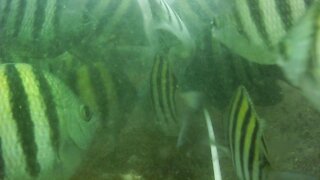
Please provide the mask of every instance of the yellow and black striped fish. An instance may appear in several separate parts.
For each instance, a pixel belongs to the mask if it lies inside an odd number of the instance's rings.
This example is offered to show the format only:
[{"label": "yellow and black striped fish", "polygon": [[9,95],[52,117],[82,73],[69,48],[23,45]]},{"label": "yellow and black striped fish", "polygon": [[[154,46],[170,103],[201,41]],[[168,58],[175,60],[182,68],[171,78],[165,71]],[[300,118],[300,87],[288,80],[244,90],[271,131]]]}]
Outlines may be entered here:
[{"label": "yellow and black striped fish", "polygon": [[269,164],[266,157],[267,151],[264,140],[263,136],[261,119],[259,119],[245,87],[240,86],[237,90],[235,95],[232,100],[231,107],[228,120],[228,139],[233,161],[234,166],[237,175],[239,179],[244,180],[260,180],[265,178],[264,170]]},{"label": "yellow and black striped fish", "polygon": [[55,176],[58,179],[70,177],[72,172],[79,163],[81,156],[90,143],[96,129],[98,121],[97,117],[89,111],[63,83],[52,75],[34,68],[31,65],[15,63],[17,64],[4,64],[0,66],[0,97],[1,101],[0,110],[1,112],[0,117],[1,121],[0,126],[0,179],[50,179]]},{"label": "yellow and black striped fish", "polygon": [[119,67],[113,69],[111,65],[107,65],[104,61],[83,59],[67,52],[52,61],[49,66],[52,73],[59,77],[77,96],[81,101],[89,107],[91,111],[100,116],[102,125],[111,129],[107,131],[119,131],[125,122],[125,116],[133,108],[136,93],[135,89],[127,77],[121,70]]},{"label": "yellow and black striped fish", "polygon": [[124,24],[126,20],[134,14],[138,16],[138,13],[134,13],[135,9],[139,9],[135,1],[119,0],[82,0],[84,1],[71,0],[0,0],[0,32],[1,44],[5,46],[7,50],[11,48],[19,51],[23,50],[27,52],[31,51],[33,56],[37,55],[43,57],[52,55],[56,55],[64,51],[71,46],[79,45],[82,41],[90,36],[99,37],[103,35],[106,37],[105,33],[109,33],[119,28],[119,24]]},{"label": "yellow and black striped fish", "polygon": [[283,170],[277,170],[272,168],[268,160],[268,153],[263,133],[263,121],[258,117],[248,93],[244,86],[240,86],[237,90],[232,100],[228,117],[228,133],[227,135],[232,158],[237,177],[241,180],[279,180],[277,179],[286,180],[315,180],[319,178],[309,175]]},{"label": "yellow and black striped fish", "polygon": [[302,16],[315,0],[267,0],[269,1],[261,0],[230,0],[226,1],[220,0],[216,5],[223,4],[221,11],[214,16],[214,22],[215,26],[212,31],[213,37],[221,42],[238,54],[251,61],[263,64],[275,64],[276,58],[273,52],[275,47],[291,28]]},{"label": "yellow and black striped fish", "polygon": [[108,68],[102,63],[93,63],[95,64],[82,65],[75,70],[74,74],[68,74],[72,76],[70,76],[69,83],[74,91],[78,97],[90,107],[95,112],[100,114],[102,118],[106,123],[108,119],[115,119],[111,116],[119,113],[118,96],[115,85],[112,75],[108,72]]},{"label": "yellow and black striped fish", "polygon": [[173,133],[177,133],[179,124],[177,117],[176,110],[175,94],[177,87],[177,82],[173,73],[168,59],[162,55],[156,55],[155,57],[150,80],[151,99],[157,118],[157,124],[159,124],[162,131],[169,135]]},{"label": "yellow and black striped fish", "polygon": [[315,106],[320,111],[320,101],[319,103],[320,95],[320,27],[319,23],[320,21],[320,5],[319,1],[314,4],[297,24],[297,25],[293,27],[286,37],[281,42],[278,47],[279,56],[278,59],[278,64],[280,65],[289,81],[294,85],[300,88],[302,92]]}]

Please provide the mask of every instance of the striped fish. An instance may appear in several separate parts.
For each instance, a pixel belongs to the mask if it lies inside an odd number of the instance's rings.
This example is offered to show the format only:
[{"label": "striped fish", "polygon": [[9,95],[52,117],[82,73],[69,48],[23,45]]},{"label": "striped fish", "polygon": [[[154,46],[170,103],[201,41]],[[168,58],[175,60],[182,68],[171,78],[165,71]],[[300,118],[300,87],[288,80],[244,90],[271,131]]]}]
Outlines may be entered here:
[{"label": "striped fish", "polygon": [[178,130],[179,124],[176,113],[175,94],[177,87],[177,83],[169,62],[164,56],[160,55],[156,55],[155,57],[150,80],[151,99],[157,118],[157,123],[165,134],[169,135],[176,134]]},{"label": "striped fish", "polygon": [[310,175],[287,171],[280,171],[272,168],[267,158],[268,157],[268,153],[263,133],[263,121],[258,117],[248,93],[244,86],[240,86],[237,90],[232,100],[228,117],[228,133],[227,135],[231,152],[234,167],[237,175],[240,180],[285,180],[315,180],[319,178]]},{"label": "striped fish", "polygon": [[278,64],[280,65],[289,81],[294,85],[300,88],[302,92],[315,106],[320,111],[320,102],[319,104],[320,94],[319,90],[320,88],[320,24],[319,26],[320,18],[320,3],[318,2],[310,8],[306,14],[297,25],[293,27],[289,33],[280,44],[278,47],[279,56],[278,60]]},{"label": "striped fish", "polygon": [[132,85],[127,76],[123,73],[119,67],[118,67],[113,70],[112,66],[104,61],[100,61],[97,59],[83,59],[67,52],[62,55],[52,60],[49,65],[51,73],[59,77],[77,96],[83,103],[89,107],[92,112],[100,117],[102,124],[105,128],[109,128],[108,132],[118,132],[125,123],[125,115],[130,112],[133,107],[136,94],[135,88]]},{"label": "striped fish", "polygon": [[90,112],[60,80],[49,74],[36,69],[29,65],[20,63],[14,64],[2,64],[0,67],[0,93],[1,103],[0,110],[1,112],[0,117],[1,121],[0,128],[0,179],[50,179],[54,177],[61,179],[69,177],[79,162],[82,153],[88,146],[98,124],[96,116]]},{"label": "striped fish", "polygon": [[138,16],[139,14],[133,13],[135,9],[139,9],[135,1],[121,0],[116,1],[112,0],[27,0],[0,0],[0,47],[4,45],[8,51],[9,48],[18,51],[30,52],[34,56],[54,56],[74,46],[78,46],[82,41],[90,42],[90,37],[95,36],[93,38],[110,36],[114,30],[119,29],[119,25],[123,24],[125,20],[133,14]]},{"label": "striped fish", "polygon": [[264,171],[263,171],[269,164],[266,157],[267,153],[262,131],[262,125],[261,119],[259,119],[245,87],[240,86],[237,90],[235,95],[232,100],[231,107],[228,120],[228,139],[234,165],[237,175],[240,180],[260,180],[265,178]]},{"label": "striped fish", "polygon": [[275,47],[291,28],[302,16],[315,0],[267,0],[269,1],[261,0],[232,0],[224,1],[220,0],[216,5],[222,4],[223,9],[214,16],[214,27],[212,31],[213,37],[224,44],[236,53],[251,61],[263,64],[275,64],[276,58],[274,51]]},{"label": "striped fish", "polygon": [[116,117],[111,117],[119,113],[118,95],[116,89],[113,77],[108,71],[108,68],[102,63],[95,63],[93,64],[81,65],[78,69],[77,67],[73,73],[72,70],[69,74],[69,82],[73,90],[80,99],[87,105],[93,110],[91,111],[98,113],[105,122],[109,119],[113,119]]},{"label": "striped fish", "polygon": [[192,38],[190,35],[188,30],[186,26],[174,9],[172,9],[168,3],[164,0],[138,0],[139,5],[143,16],[145,30],[147,37],[152,45],[157,47],[157,48],[161,47],[163,33],[168,32],[178,39],[187,49],[192,50],[194,49],[194,43]]}]

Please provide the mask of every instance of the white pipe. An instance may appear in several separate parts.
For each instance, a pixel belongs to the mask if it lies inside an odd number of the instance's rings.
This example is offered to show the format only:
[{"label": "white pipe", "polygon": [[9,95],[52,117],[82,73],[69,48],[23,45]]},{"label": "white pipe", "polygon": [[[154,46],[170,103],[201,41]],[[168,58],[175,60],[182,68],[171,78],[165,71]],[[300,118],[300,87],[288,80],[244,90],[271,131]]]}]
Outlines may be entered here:
[{"label": "white pipe", "polygon": [[220,167],[219,158],[217,148],[213,143],[214,141],[215,143],[215,138],[210,116],[207,110],[208,109],[204,109],[204,114],[208,130],[210,146],[212,159],[214,175],[214,180],[222,180],[221,172]]}]

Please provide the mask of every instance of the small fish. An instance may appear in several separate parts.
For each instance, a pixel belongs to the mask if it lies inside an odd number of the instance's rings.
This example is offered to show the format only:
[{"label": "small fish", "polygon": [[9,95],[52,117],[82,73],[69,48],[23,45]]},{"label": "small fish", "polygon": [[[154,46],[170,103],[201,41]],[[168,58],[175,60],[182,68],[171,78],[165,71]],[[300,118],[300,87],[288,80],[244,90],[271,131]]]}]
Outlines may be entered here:
[{"label": "small fish", "polygon": [[215,14],[213,22],[214,26],[212,32],[213,37],[224,44],[237,54],[251,61],[263,64],[275,64],[276,62],[275,47],[291,28],[302,16],[315,0],[271,0],[267,1],[251,0],[231,0],[225,1],[219,0],[216,5],[222,9]]},{"label": "small fish", "polygon": [[179,123],[177,117],[176,103],[175,99],[177,87],[177,82],[173,73],[169,62],[167,58],[162,55],[156,55],[155,57],[150,79],[151,100],[157,117],[157,122],[165,133],[169,135],[174,134],[179,130]]},{"label": "small fish", "polygon": [[156,46],[161,46],[159,44],[161,40],[161,31],[169,32],[175,36],[183,45],[189,49],[194,50],[194,43],[192,38],[186,26],[177,13],[169,5],[166,0],[151,0],[153,1],[145,0],[138,0],[139,5],[141,9],[144,21],[145,31],[151,45]]},{"label": "small fish", "polygon": [[18,63],[14,64],[4,64],[0,65],[0,97],[1,101],[0,110],[1,112],[0,117],[1,121],[0,128],[0,179],[50,179],[55,176],[58,179],[65,179],[71,176],[73,172],[80,162],[82,156],[88,147],[94,135],[99,122],[97,117],[85,106],[81,103],[71,91],[58,79],[49,73],[37,69],[27,64]]},{"label": "small fish", "polygon": [[316,2],[307,12],[299,22],[296,26],[293,27],[285,38],[281,42],[278,47],[278,65],[283,69],[284,73],[289,81],[295,86],[300,88],[302,92],[313,104],[320,111],[320,91],[319,93],[320,85],[320,24],[319,26],[320,18],[320,3]]},{"label": "small fish", "polygon": [[233,162],[238,178],[242,180],[255,180],[262,179],[265,175],[263,169],[270,165],[267,159],[267,150],[265,145],[262,131],[263,125],[261,119],[259,119],[245,87],[240,86],[237,90],[235,95],[232,100],[231,107],[228,119],[228,139],[232,157]]}]

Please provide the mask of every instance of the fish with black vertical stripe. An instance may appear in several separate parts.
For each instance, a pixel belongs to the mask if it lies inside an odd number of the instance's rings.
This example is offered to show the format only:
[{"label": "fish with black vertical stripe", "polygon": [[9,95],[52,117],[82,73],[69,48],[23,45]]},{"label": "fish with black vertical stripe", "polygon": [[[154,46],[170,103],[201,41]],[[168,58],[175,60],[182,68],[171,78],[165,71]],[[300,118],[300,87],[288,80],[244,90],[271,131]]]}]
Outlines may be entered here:
[{"label": "fish with black vertical stripe", "polygon": [[177,117],[175,95],[176,97],[177,82],[171,68],[170,63],[165,55],[157,54],[154,59],[154,62],[150,78],[150,82],[151,98],[153,106],[157,119],[157,123],[165,134],[169,135],[176,134],[180,125]]},{"label": "fish with black vertical stripe", "polygon": [[213,21],[214,26],[212,30],[212,34],[213,38],[223,43],[234,52],[248,60],[262,64],[275,64],[277,59],[274,51],[277,45],[287,33],[299,20],[312,5],[315,0],[267,0],[269,1],[261,0],[231,0],[223,1],[221,0],[216,3],[216,7],[221,7],[220,10],[215,13]]},{"label": "fish with black vertical stripe", "polygon": [[59,79],[48,73],[35,68],[30,65],[21,63],[14,64],[2,64],[0,67],[0,97],[1,101],[0,110],[1,112],[0,117],[1,121],[0,128],[0,179],[50,179],[55,176],[58,179],[66,179],[71,176],[73,172],[80,162],[82,156],[88,147],[94,135],[99,122],[97,117],[85,106],[74,95]]},{"label": "fish with black vertical stripe", "polygon": [[228,116],[228,128],[227,135],[234,168],[237,176],[241,180],[272,180],[274,179],[289,180],[295,179],[314,180],[318,178],[307,175],[288,171],[276,170],[272,168],[267,157],[269,156],[263,131],[264,127],[264,121],[258,117],[257,113],[246,89],[244,86],[240,86],[236,91],[234,96],[232,99]]},{"label": "fish with black vertical stripe", "polygon": [[157,127],[166,137],[177,138],[176,148],[183,148],[197,141],[198,136],[193,133],[198,133],[200,128],[197,120],[200,116],[204,101],[204,96],[200,91],[190,90],[181,91],[174,72],[173,73],[172,67],[167,55],[161,54],[156,54],[154,60],[151,72],[149,85],[151,97],[151,101],[155,116],[155,123]]},{"label": "fish with black vertical stripe", "polygon": [[[100,135],[112,140],[116,141],[117,137],[123,128],[127,125],[128,117],[135,104],[136,96],[136,90],[123,69],[116,67],[96,58],[87,59],[87,58],[75,56],[68,52],[67,52],[53,59],[49,65],[50,72],[63,81],[84,104],[101,120],[102,131]],[[107,148],[108,150],[112,149],[109,143]],[[100,137],[99,140],[104,138]]]},{"label": "fish with black vertical stripe", "polygon": [[261,119],[259,119],[256,113],[252,103],[246,90],[242,85],[237,90],[235,95],[232,100],[231,107],[228,120],[228,139],[232,157],[233,162],[238,178],[242,180],[256,180],[264,178],[263,169],[269,164],[266,158],[267,153],[264,142],[262,131],[262,125]]},{"label": "fish with black vertical stripe", "polygon": [[139,10],[135,1],[119,0],[120,1],[106,0],[19,0],[0,0],[0,47],[5,47],[6,51],[13,51],[16,53],[27,53],[32,57],[50,57],[58,55],[71,48],[80,46],[83,41],[84,44],[93,43],[90,41],[97,41],[101,38],[105,38],[111,36],[119,27],[119,25],[123,25],[123,21],[128,19],[129,16],[137,16]]}]

